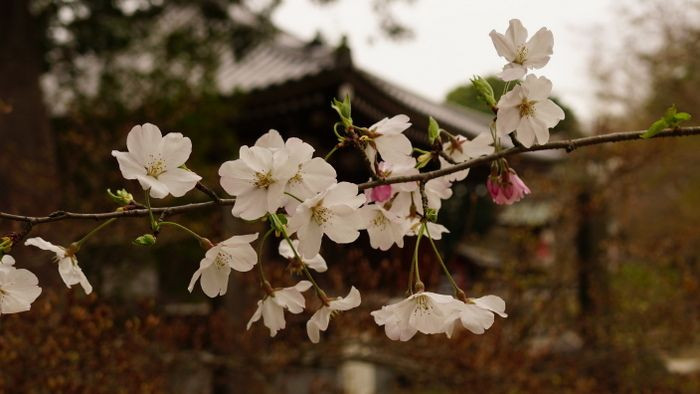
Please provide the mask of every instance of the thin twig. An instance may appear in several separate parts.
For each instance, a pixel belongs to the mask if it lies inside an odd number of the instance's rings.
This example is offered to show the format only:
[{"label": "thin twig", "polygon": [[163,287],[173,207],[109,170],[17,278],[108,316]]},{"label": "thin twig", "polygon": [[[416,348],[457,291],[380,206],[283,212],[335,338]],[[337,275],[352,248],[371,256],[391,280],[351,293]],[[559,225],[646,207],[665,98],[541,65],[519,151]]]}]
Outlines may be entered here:
[{"label": "thin twig", "polygon": [[[501,158],[507,157],[526,152],[549,150],[564,150],[571,152],[581,147],[596,145],[605,143],[638,140],[645,131],[633,131],[631,132],[619,132],[567,140],[551,142],[541,145],[535,145],[529,148],[521,147],[513,147],[493,154],[480,157],[446,168],[409,176],[401,176],[379,179],[357,185],[360,190],[381,185],[411,182],[423,182],[486,163]],[[147,209],[130,209],[124,211],[100,213],[77,213],[58,211],[43,217],[24,216],[0,212],[0,219],[24,222],[31,226],[44,223],[66,220],[103,220],[112,218],[141,217],[149,215]],[[152,209],[153,213],[160,213],[166,210],[168,215],[192,211],[219,206],[231,206],[235,203],[235,199],[225,199],[219,198],[218,201],[212,201]],[[661,138],[700,135],[700,126],[663,130],[652,138]]]},{"label": "thin twig", "polygon": [[[358,185],[359,191],[369,188],[381,185],[420,181],[425,181],[443,176],[466,169],[501,158],[508,157],[519,153],[547,150],[565,150],[569,153],[581,147],[596,145],[605,143],[635,140],[641,140],[640,135],[647,131],[633,131],[631,132],[619,132],[567,140],[551,142],[541,145],[535,145],[529,148],[521,147],[514,147],[497,152],[490,155],[482,156],[450,167],[414,175],[393,177],[375,180]],[[666,129],[651,138],[681,137],[685,136],[700,135],[700,126],[671,129]]]}]

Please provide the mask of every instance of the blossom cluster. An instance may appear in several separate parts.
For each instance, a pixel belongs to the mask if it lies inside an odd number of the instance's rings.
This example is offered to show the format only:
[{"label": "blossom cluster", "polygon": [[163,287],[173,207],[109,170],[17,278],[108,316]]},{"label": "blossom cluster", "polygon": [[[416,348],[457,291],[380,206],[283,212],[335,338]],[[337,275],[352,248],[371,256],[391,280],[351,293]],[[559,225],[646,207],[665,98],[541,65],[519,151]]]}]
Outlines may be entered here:
[{"label": "blossom cluster", "polygon": [[[126,138],[127,151],[112,151],[124,179],[136,180],[144,191],[145,205],[136,203],[132,195],[123,190],[110,195],[123,210],[146,206],[152,232],[138,237],[134,242],[140,245],[153,245],[162,226],[174,226],[196,237],[205,252],[187,287],[191,293],[198,284],[209,298],[226,295],[231,271],[248,272],[257,267],[263,293],[247,327],[260,320],[273,336],[286,327],[285,313],[300,314],[306,309],[305,292],[313,288],[321,304],[306,323],[308,338],[316,344],[333,316],[361,305],[360,291],[352,286],[345,297],[330,297],[317,284],[311,271],[323,274],[329,267],[321,252],[324,238],[341,245],[357,241],[361,231],[366,231],[372,248],[385,251],[395,246],[404,248],[406,237],[415,237],[415,252],[424,238],[430,242],[453,287],[453,296],[426,291],[418,270],[418,253],[414,254],[409,275],[408,297],[372,312],[375,322],[384,328],[389,339],[407,341],[417,333],[452,335],[459,326],[480,335],[493,325],[495,315],[505,317],[505,302],[496,295],[469,299],[451,276],[434,243],[450,230],[436,222],[442,201],[452,196],[452,186],[469,176],[469,161],[502,150],[502,138],[512,133],[525,147],[548,142],[549,131],[563,116],[561,109],[548,98],[553,85],[546,78],[527,75],[527,69],[544,67],[552,52],[553,40],[551,32],[542,28],[527,42],[527,32],[519,20],[512,20],[505,35],[491,31],[491,37],[498,53],[509,61],[501,75],[504,80],[519,83],[512,90],[501,97],[494,109],[496,116],[490,131],[470,138],[443,130],[432,117],[429,133],[430,150],[416,149],[405,133],[412,125],[408,116],[400,115],[385,118],[368,127],[354,125],[349,100],[335,101],[333,105],[342,120],[333,128],[339,142],[334,150],[347,147],[354,148],[365,157],[374,186],[361,191],[356,184],[339,180],[336,171],[326,158],[314,156],[315,148],[296,137],[284,139],[277,130],[269,130],[250,146],[241,146],[236,159],[224,162],[218,170],[219,182],[224,191],[236,199],[230,212],[236,218],[263,223],[270,228],[261,238],[258,233],[235,235],[216,243],[177,223],[154,218],[149,198],[181,197],[199,185],[202,178],[185,165],[192,152],[191,140],[179,133],[162,134],[158,127],[148,123],[133,127]],[[27,270],[14,268],[14,258],[5,254],[0,265],[0,314],[26,311],[41,292],[36,276]],[[33,246],[53,253],[61,277],[68,288],[79,283],[87,295],[93,289],[78,263],[77,254],[86,240],[113,220],[112,218],[69,246],[55,245],[38,237],[27,239],[25,245]],[[289,261],[292,271],[304,274],[308,278],[288,287],[274,287],[266,278],[262,257],[253,246],[253,242],[264,243],[271,234],[279,238],[278,253]],[[531,191],[504,159],[493,160],[487,187],[496,204],[513,204]],[[444,170],[441,176],[415,181],[391,181],[397,177],[416,176],[431,162]],[[6,253],[14,242],[6,239],[0,246],[0,254]],[[492,95],[492,88],[484,87],[485,96]]]}]

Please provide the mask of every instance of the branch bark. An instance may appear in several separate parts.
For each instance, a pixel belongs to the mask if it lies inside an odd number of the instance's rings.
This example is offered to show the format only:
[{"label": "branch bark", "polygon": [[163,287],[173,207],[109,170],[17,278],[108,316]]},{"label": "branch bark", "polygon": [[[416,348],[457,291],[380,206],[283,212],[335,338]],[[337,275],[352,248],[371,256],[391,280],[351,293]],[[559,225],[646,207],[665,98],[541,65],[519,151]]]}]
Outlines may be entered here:
[{"label": "branch bark", "polygon": [[[554,142],[530,147],[517,146],[489,155],[474,159],[446,168],[409,176],[393,177],[375,180],[358,185],[359,191],[381,185],[411,182],[423,182],[469,168],[503,158],[523,153],[547,150],[564,150],[571,152],[581,147],[616,142],[638,140],[645,131],[631,131],[629,132],[619,132]],[[104,220],[114,218],[137,217],[147,216],[149,212],[145,209],[131,209],[129,210],[100,213],[77,213],[61,211],[57,211],[42,217],[26,216],[0,212],[0,219],[25,222],[30,227],[39,224],[65,220]],[[213,199],[212,201],[157,208],[152,208],[153,214],[162,213],[167,215],[192,211],[209,208],[216,206],[232,206],[236,200],[219,198],[212,190],[199,188]],[[700,135],[700,126],[663,130],[652,138],[662,138]]]}]

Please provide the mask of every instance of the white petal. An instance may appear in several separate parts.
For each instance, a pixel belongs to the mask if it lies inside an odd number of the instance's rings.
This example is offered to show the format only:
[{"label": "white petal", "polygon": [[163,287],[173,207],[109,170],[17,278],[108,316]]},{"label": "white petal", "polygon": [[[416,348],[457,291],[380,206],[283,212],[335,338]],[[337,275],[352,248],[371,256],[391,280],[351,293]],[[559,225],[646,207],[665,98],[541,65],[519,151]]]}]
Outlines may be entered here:
[{"label": "white petal", "polygon": [[246,220],[254,220],[263,216],[267,213],[266,190],[256,188],[237,196],[236,200],[232,209],[233,216],[240,217]]},{"label": "white petal", "polygon": [[513,81],[518,80],[525,76],[527,69],[526,67],[519,64],[513,63],[509,63],[504,66],[502,72],[497,75],[504,81]]},{"label": "white petal", "polygon": [[355,308],[360,305],[361,301],[360,293],[353,285],[347,296],[341,299],[331,301],[329,304],[331,309],[340,311],[344,311]]},{"label": "white petal", "polygon": [[192,151],[192,144],[190,138],[184,136],[180,133],[167,133],[161,142],[162,156],[166,166],[169,169],[173,169],[181,166],[186,163]]},{"label": "white petal", "polygon": [[[517,137],[526,147],[530,147],[532,145],[532,141],[529,136],[531,135],[536,137],[538,143],[541,144],[547,143],[549,139],[549,130],[543,121],[533,116],[525,116],[522,120],[517,130]],[[519,137],[524,133],[527,137],[522,139]]]},{"label": "white petal", "polygon": [[540,68],[545,66],[548,62],[553,52],[553,35],[551,31],[543,27],[534,34],[530,39],[527,44],[528,51],[526,65],[532,68]]},{"label": "white petal", "polygon": [[286,325],[284,317],[284,312],[283,308],[273,301],[274,297],[267,297],[262,303],[262,315],[265,326],[269,328],[271,337],[274,337],[280,329],[284,329]]},{"label": "white petal", "polygon": [[248,322],[245,329],[249,330],[252,324],[253,323],[258,321],[262,316],[262,301],[258,301],[257,305],[258,305],[257,309],[256,310],[249,321]]},{"label": "white petal", "polygon": [[509,22],[509,26],[507,30],[505,35],[508,40],[513,43],[516,48],[524,44],[527,38],[528,33],[526,28],[524,27],[519,19],[511,19]]},{"label": "white petal", "polygon": [[472,300],[476,305],[482,308],[487,309],[493,312],[498,314],[502,317],[507,317],[507,314],[505,312],[506,306],[505,301],[501,298],[497,296],[493,295],[489,295],[478,298]]},{"label": "white petal", "polygon": [[222,246],[222,250],[227,253],[233,259],[229,262],[229,266],[239,272],[249,272],[257,263],[257,254],[252,246],[248,244],[243,245],[238,245],[235,247]]},{"label": "white petal", "polygon": [[221,177],[220,183],[223,189],[230,195],[237,196],[256,188],[254,183],[255,173],[244,161],[239,159],[239,160],[224,162],[219,169],[218,173]]},{"label": "white petal", "polygon": [[518,126],[521,120],[520,114],[518,109],[514,107],[507,107],[503,108],[499,108],[498,112],[498,116],[496,122],[496,128],[499,136],[503,136],[515,130]]},{"label": "white petal", "polygon": [[126,179],[136,179],[140,175],[145,175],[147,172],[145,166],[138,163],[131,153],[127,152],[112,151],[112,155],[117,159],[119,167],[123,177]]},{"label": "white petal", "polygon": [[399,165],[408,163],[412,161],[411,155],[413,148],[409,139],[403,134],[397,134],[395,135],[383,135],[375,139],[375,144],[383,160],[392,163]]},{"label": "white petal", "polygon": [[563,110],[555,103],[552,100],[548,99],[547,100],[541,101],[535,104],[535,115],[538,119],[542,120],[545,125],[549,128],[556,126],[559,122],[565,118],[565,114]]},{"label": "white petal", "polygon": [[552,82],[544,76],[540,77],[536,77],[531,74],[526,77],[525,81],[521,85],[521,87],[526,93],[528,100],[535,101],[539,101],[546,100],[550,96],[552,89]]},{"label": "white petal", "polygon": [[374,124],[369,129],[374,131],[383,135],[394,135],[402,133],[404,130],[408,129],[411,125],[409,117],[403,114],[393,116],[392,118],[385,118]]},{"label": "white petal", "polygon": [[313,257],[319,254],[323,233],[322,228],[314,220],[310,220],[308,224],[300,228],[299,229],[297,235],[300,241],[298,252],[305,258]]},{"label": "white petal", "polygon": [[216,264],[212,264],[207,268],[202,271],[202,275],[200,280],[200,284],[204,292],[208,297],[213,298],[220,295],[224,295],[226,293],[227,289],[230,272],[230,268],[226,266],[220,269]]},{"label": "white petal", "polygon": [[157,126],[149,123],[144,123],[146,124],[134,126],[127,136],[127,147],[130,152],[138,163],[143,164],[147,163],[149,161],[149,157],[157,155],[158,152],[161,146],[162,135]]},{"label": "white petal", "polygon": [[150,190],[149,194],[153,198],[163,198],[167,197],[169,193],[169,189],[164,183],[153,177],[148,175],[138,175],[136,179],[138,180],[141,186],[145,190]]},{"label": "white petal", "polygon": [[200,176],[191,171],[179,168],[174,168],[168,170],[160,175],[159,175],[158,180],[163,183],[174,197],[181,197],[189,191],[193,189],[201,178]]},{"label": "white petal", "polygon": [[35,238],[30,238],[26,240],[24,244],[27,246],[34,246],[43,250],[50,251],[56,254],[59,258],[63,258],[65,255],[65,249],[59,246],[53,244],[45,240],[40,237],[33,237]]},{"label": "white petal", "polygon": [[274,129],[270,129],[267,133],[258,138],[254,145],[258,147],[266,148],[271,149],[283,149],[285,146],[284,141],[278,131]]},{"label": "white petal", "polygon": [[516,57],[517,49],[512,42],[503,35],[499,33],[494,30],[492,30],[489,35],[491,38],[498,55],[504,57],[509,61],[513,61]]}]

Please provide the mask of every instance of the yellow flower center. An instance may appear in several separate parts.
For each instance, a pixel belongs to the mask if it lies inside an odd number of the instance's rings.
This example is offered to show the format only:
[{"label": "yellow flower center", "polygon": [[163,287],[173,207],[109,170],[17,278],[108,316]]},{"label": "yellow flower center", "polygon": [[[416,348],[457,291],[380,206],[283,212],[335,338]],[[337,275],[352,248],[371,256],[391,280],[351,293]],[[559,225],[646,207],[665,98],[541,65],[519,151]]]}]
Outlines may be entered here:
[{"label": "yellow flower center", "polygon": [[231,256],[228,254],[222,251],[220,251],[217,255],[214,261],[214,263],[218,269],[222,269],[228,266],[229,261],[231,260]]},{"label": "yellow flower center", "polygon": [[536,101],[528,101],[527,99],[523,99],[521,103],[518,107],[519,109],[520,117],[528,117],[534,115],[535,111],[535,107]]},{"label": "yellow flower center", "polygon": [[315,206],[311,209],[312,213],[312,218],[317,224],[321,225],[327,222],[331,217],[331,211],[327,208],[322,206],[322,201]]},{"label": "yellow flower center", "polygon": [[263,188],[266,189],[274,182],[273,180],[270,172],[264,173],[256,172],[255,177],[255,186],[259,188]]},{"label": "yellow flower center", "polygon": [[528,49],[525,45],[521,45],[518,49],[516,56],[513,62],[514,63],[518,64],[523,65],[526,60],[527,60]]},{"label": "yellow flower center", "polygon": [[384,230],[385,229],[388,222],[387,218],[380,212],[378,212],[371,222],[372,227],[378,227],[382,230]]},{"label": "yellow flower center", "polygon": [[166,166],[161,156],[160,155],[156,156],[152,155],[149,155],[149,159],[146,166],[147,175],[157,178],[161,174],[166,171]]}]

